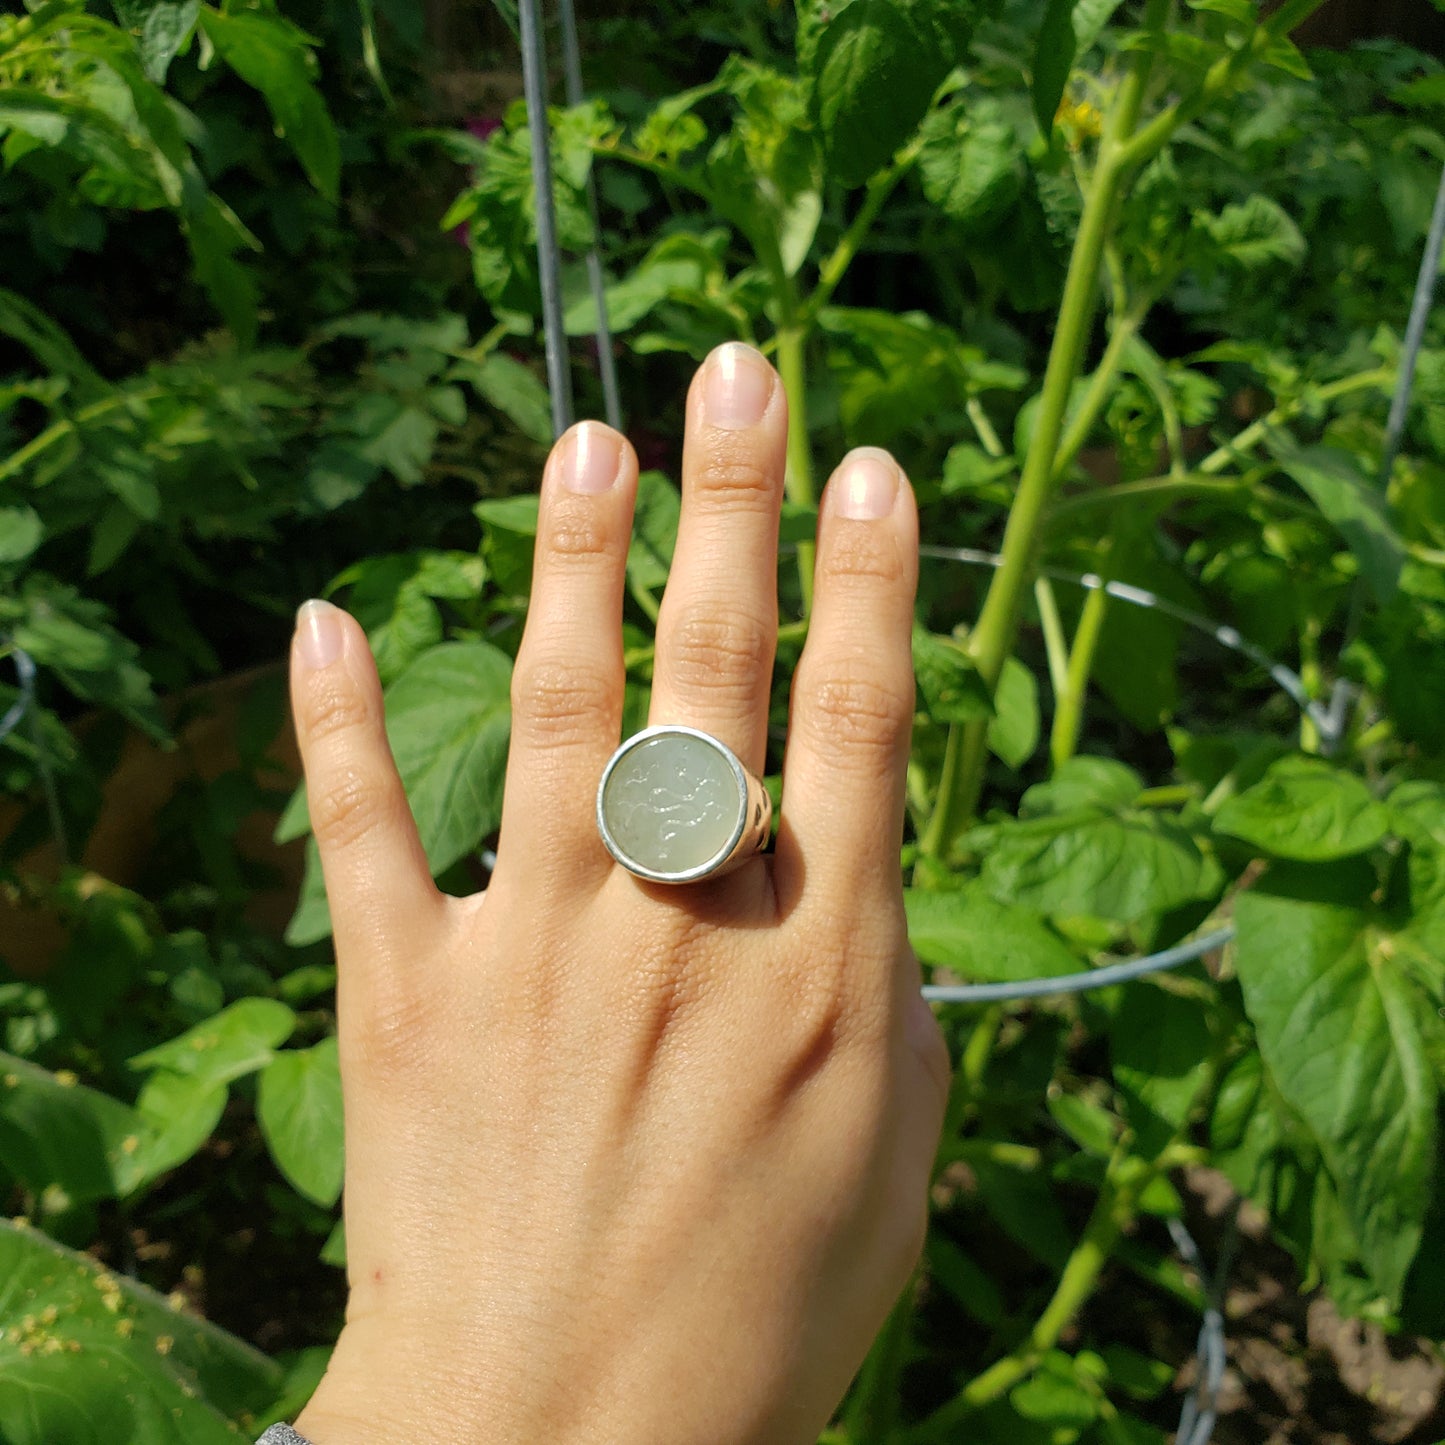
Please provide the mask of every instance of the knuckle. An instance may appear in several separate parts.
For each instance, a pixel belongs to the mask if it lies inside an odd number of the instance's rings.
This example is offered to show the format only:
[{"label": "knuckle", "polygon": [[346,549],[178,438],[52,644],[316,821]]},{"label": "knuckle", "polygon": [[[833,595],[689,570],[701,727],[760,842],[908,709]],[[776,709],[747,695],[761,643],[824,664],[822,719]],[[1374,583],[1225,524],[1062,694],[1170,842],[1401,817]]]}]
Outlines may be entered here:
[{"label": "knuckle", "polygon": [[513,731],[551,743],[563,743],[594,735],[600,720],[611,718],[616,709],[616,689],[602,669],[584,662],[543,657],[520,660],[514,671],[511,688]]},{"label": "knuckle", "polygon": [[336,769],[313,788],[309,808],[314,833],[323,848],[349,848],[374,829],[382,820],[386,804],[382,792],[360,767],[348,763]]},{"label": "knuckle", "polygon": [[699,691],[737,693],[750,701],[764,684],[762,680],[771,674],[776,630],[750,614],[691,605],[669,622],[664,653],[667,668],[681,686]]},{"label": "knuckle", "polygon": [[441,1009],[438,998],[424,989],[405,986],[393,977],[389,983],[379,980],[372,985],[358,1011],[354,1037],[364,1074],[375,1084],[383,1084],[409,1074],[425,1076],[440,1033]]},{"label": "knuckle", "polygon": [[914,696],[853,664],[851,668],[805,683],[806,707],[801,710],[802,717],[808,720],[818,743],[842,756],[893,750],[912,728]]},{"label": "knuckle", "polygon": [[564,559],[586,559],[610,556],[611,542],[609,529],[603,525],[595,508],[579,508],[563,505],[555,508],[549,519],[543,537],[543,543],[548,552]]},{"label": "knuckle", "polygon": [[735,442],[717,444],[694,472],[695,492],[715,509],[722,508],[770,513],[776,507],[781,481],[778,468],[749,445]]},{"label": "knuckle", "polygon": [[839,946],[812,952],[795,967],[780,970],[780,981],[787,995],[787,1009],[781,1012],[774,1039],[781,1056],[782,1070],[790,1092],[848,1046],[855,1031],[854,1005],[845,950]]},{"label": "knuckle", "polygon": [[307,698],[305,725],[311,740],[320,741],[337,735],[370,727],[377,721],[371,701],[353,687],[328,682],[311,690]]},{"label": "knuckle", "polygon": [[890,585],[899,585],[907,579],[909,571],[901,546],[893,528],[874,524],[831,529],[820,564],[825,578],[843,580],[858,578]]}]

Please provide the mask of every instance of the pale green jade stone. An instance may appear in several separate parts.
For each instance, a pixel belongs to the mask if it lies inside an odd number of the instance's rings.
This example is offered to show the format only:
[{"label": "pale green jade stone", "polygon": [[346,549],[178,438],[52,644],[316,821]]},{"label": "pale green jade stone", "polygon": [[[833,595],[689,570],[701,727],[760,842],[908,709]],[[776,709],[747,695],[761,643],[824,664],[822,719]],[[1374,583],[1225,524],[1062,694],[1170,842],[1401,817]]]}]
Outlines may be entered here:
[{"label": "pale green jade stone", "polygon": [[614,842],[632,861],[655,873],[681,873],[707,865],[733,843],[747,801],[728,759],[703,739],[680,733],[658,736],[640,743],[616,762],[603,793],[602,812]]}]

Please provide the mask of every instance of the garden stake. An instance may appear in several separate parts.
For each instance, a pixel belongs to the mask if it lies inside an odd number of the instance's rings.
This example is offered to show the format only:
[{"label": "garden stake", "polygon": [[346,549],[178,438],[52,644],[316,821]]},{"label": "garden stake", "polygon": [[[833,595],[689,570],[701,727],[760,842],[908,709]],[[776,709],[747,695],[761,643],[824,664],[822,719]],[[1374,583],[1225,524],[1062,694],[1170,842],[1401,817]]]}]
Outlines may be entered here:
[{"label": "garden stake", "polygon": [[[602,264],[597,240],[599,215],[594,171],[589,168],[585,189],[586,201],[595,237],[586,257],[589,287],[595,310],[595,335],[599,373],[602,387],[605,419],[614,430],[622,431],[620,395],[608,317]],[[581,106],[585,98],[573,0],[559,0],[567,103],[571,107]],[[565,336],[559,344],[565,347]]]},{"label": "garden stake", "polygon": [[574,414],[572,388],[567,360],[561,296],[560,263],[552,185],[544,46],[536,0],[519,0],[521,44],[536,215],[538,268],[541,288],[546,361],[554,438],[561,436],[571,424]]}]

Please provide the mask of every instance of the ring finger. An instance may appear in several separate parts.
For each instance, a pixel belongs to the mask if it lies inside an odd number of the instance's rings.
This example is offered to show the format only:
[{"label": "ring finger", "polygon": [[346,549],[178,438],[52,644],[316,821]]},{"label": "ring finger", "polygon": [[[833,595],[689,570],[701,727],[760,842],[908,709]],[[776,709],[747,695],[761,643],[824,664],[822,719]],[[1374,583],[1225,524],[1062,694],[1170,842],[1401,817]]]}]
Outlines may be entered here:
[{"label": "ring finger", "polygon": [[738,342],[715,349],[701,368],[689,394],[683,464],[683,501],[677,548],[660,613],[650,723],[681,723],[710,732],[731,747],[751,772],[764,771],[767,712],[777,628],[776,551],[787,429],[787,403],[776,373],[759,352]]}]

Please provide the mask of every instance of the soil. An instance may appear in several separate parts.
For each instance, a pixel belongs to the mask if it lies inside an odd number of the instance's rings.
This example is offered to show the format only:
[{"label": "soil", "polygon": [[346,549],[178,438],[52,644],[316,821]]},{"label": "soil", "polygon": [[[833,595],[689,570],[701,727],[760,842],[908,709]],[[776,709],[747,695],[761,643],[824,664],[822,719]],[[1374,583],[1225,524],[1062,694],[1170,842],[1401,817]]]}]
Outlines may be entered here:
[{"label": "soil", "polygon": [[[1302,1293],[1291,1257],[1268,1239],[1265,1216],[1248,1203],[1238,1210],[1238,1234],[1225,1299],[1227,1358],[1213,1445],[1434,1445],[1445,1440],[1445,1350],[1427,1340],[1387,1334],[1379,1325],[1341,1318],[1326,1296]],[[1187,1223],[1207,1261],[1217,1257],[1236,1200],[1228,1181],[1218,1172],[1200,1168],[1186,1174]],[[1193,1349],[1188,1323],[1168,1345],[1172,1357],[1183,1358]],[[1181,1394],[1193,1386],[1195,1371],[1192,1359],[1175,1384]]]}]

